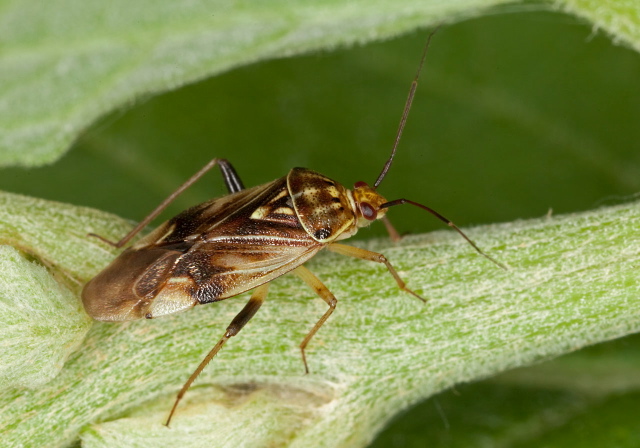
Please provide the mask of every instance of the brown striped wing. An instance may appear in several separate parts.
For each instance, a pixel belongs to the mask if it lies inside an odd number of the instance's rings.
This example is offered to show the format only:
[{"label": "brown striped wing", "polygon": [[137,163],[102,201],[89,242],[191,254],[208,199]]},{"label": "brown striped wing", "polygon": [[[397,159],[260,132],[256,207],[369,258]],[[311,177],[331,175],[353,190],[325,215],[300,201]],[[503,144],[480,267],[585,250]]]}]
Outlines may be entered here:
[{"label": "brown striped wing", "polygon": [[96,319],[117,321],[156,317],[181,311],[197,305],[222,300],[252,289],[280,276],[305,262],[324,246],[313,239],[303,229],[294,211],[284,177],[273,182],[204,203],[187,210],[163,224],[146,237],[124,252],[109,266],[85,287],[83,298],[87,311]]}]

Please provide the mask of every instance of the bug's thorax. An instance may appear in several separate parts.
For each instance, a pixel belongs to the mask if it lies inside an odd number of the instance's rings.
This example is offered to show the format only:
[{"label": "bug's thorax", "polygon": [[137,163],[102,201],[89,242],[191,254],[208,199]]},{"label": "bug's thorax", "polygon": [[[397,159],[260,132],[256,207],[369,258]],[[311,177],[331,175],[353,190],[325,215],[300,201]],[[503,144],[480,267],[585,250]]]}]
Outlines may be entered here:
[{"label": "bug's thorax", "polygon": [[327,243],[352,237],[362,227],[368,226],[371,222],[384,216],[386,209],[379,207],[388,201],[365,182],[357,182],[353,190],[349,190],[340,184],[317,172],[303,168],[293,168],[287,176],[287,186],[295,213],[304,229],[312,238],[321,243]]},{"label": "bug's thorax", "polygon": [[307,234],[320,243],[329,243],[335,240],[347,238],[357,231],[357,215],[350,193],[344,186],[317,172],[303,168],[293,168],[287,176],[287,186],[295,213]]}]

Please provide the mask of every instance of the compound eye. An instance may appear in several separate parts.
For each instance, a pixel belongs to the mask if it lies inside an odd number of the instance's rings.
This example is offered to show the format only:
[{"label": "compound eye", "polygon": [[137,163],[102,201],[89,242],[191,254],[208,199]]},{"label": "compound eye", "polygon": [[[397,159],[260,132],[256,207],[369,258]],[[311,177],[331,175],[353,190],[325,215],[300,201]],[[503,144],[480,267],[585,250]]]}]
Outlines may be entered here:
[{"label": "compound eye", "polygon": [[366,202],[361,202],[359,205],[362,216],[366,219],[371,221],[375,220],[377,216],[377,212],[373,206]]}]

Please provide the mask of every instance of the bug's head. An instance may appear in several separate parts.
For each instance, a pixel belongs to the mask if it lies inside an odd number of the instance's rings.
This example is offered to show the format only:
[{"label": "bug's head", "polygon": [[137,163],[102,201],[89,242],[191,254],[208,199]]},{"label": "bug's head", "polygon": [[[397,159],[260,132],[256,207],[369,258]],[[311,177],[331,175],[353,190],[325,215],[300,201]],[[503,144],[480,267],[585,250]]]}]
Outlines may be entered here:
[{"label": "bug's head", "polygon": [[381,208],[381,205],[389,202],[382,196],[376,192],[376,190],[365,182],[361,181],[355,183],[354,188],[352,192],[354,201],[356,206],[356,213],[358,218],[357,223],[358,228],[367,226],[372,222],[383,217],[386,212],[386,208]]}]

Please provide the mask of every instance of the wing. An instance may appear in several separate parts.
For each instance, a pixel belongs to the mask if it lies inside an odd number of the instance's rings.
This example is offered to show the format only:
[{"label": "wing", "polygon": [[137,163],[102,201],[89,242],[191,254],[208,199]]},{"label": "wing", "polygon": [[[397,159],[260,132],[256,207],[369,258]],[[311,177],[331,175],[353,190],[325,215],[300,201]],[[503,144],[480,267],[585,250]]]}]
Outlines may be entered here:
[{"label": "wing", "polygon": [[302,264],[324,246],[315,242],[292,246],[290,239],[285,240],[276,238],[250,237],[232,237],[204,243],[192,249],[176,262],[170,276],[166,280],[154,298],[151,308],[153,317],[173,312],[176,303],[189,302],[192,306],[222,300],[252,289],[284,274]]},{"label": "wing", "polygon": [[286,185],[286,179],[282,179],[204,203],[187,210],[163,224],[146,237],[124,252],[101,273],[87,284],[83,292],[83,300],[88,313],[96,319],[117,321],[156,317],[181,311],[197,305],[222,300],[249,290],[280,276],[305,262],[324,246],[313,239],[305,232],[296,216]]}]

